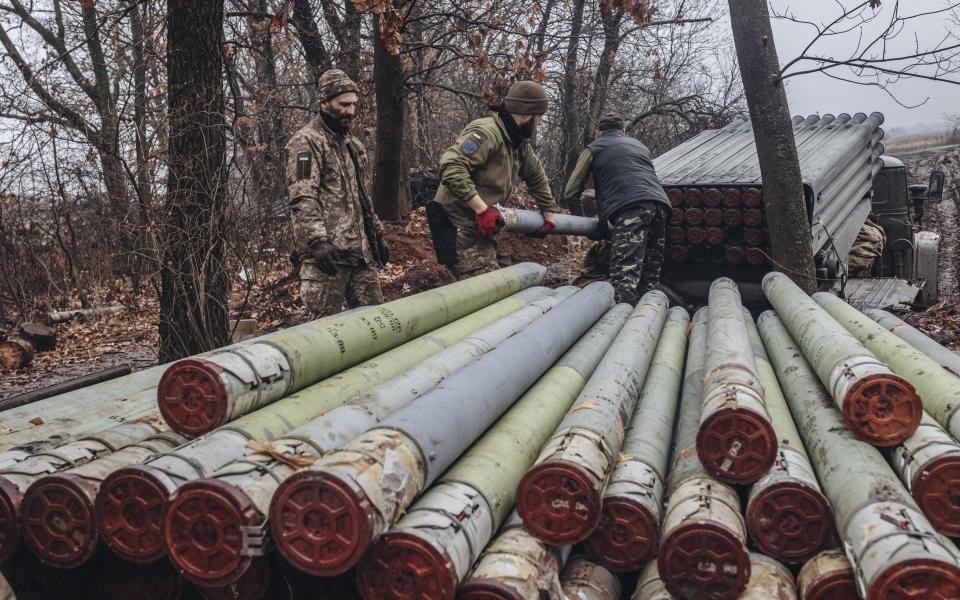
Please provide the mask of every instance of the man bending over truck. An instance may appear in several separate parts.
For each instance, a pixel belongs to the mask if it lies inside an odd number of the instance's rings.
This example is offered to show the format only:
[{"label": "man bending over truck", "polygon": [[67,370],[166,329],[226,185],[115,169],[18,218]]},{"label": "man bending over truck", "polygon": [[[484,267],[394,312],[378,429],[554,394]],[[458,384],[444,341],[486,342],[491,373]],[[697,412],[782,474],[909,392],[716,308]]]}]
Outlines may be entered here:
[{"label": "man bending over truck", "polygon": [[634,305],[645,292],[655,288],[661,289],[660,274],[664,256],[665,228],[672,207],[655,171],[649,148],[624,132],[624,118],[618,114],[606,114],[599,119],[596,139],[581,154],[563,194],[572,214],[582,215],[581,195],[591,175],[594,183],[598,218],[610,248],[609,276],[616,291],[616,300]]}]

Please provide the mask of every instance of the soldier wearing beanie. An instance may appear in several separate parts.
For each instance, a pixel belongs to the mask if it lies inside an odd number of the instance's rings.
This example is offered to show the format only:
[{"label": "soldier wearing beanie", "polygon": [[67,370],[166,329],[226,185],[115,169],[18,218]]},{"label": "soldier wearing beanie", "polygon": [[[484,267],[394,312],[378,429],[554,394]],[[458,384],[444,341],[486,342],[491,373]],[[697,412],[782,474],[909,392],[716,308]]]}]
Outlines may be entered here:
[{"label": "soldier wearing beanie", "polygon": [[664,255],[665,229],[672,208],[656,174],[649,149],[644,145],[624,132],[625,123],[622,115],[611,113],[602,116],[598,122],[596,139],[581,154],[564,192],[564,197],[573,214],[582,214],[581,197],[589,179],[593,179],[598,217],[604,229],[609,251],[609,278],[615,288],[617,301],[635,304],[645,292],[655,288],[665,291],[675,302],[678,296],[659,282]]},{"label": "soldier wearing beanie", "polygon": [[539,235],[545,236],[553,229],[556,206],[542,165],[529,142],[535,132],[540,116],[547,112],[548,100],[545,90],[534,81],[521,81],[512,86],[502,103],[491,107],[493,115],[473,121],[464,128],[457,140],[441,157],[439,167],[441,183],[434,201],[428,204],[427,212],[438,260],[449,267],[456,277],[465,278],[494,270],[499,267],[496,236],[502,217],[494,205],[506,203],[512,195],[514,182],[518,177],[523,180],[545,218],[545,224]]},{"label": "soldier wearing beanie", "polygon": [[358,86],[343,71],[332,69],[322,74],[318,82],[321,112],[291,137],[287,145],[288,162],[286,175],[294,236],[301,259],[301,297],[306,307],[317,317],[338,313],[345,308],[383,303],[383,298],[378,277],[378,266],[389,262],[389,251],[384,240],[382,225],[373,210],[367,187],[368,161],[363,144],[349,132],[358,102]]}]

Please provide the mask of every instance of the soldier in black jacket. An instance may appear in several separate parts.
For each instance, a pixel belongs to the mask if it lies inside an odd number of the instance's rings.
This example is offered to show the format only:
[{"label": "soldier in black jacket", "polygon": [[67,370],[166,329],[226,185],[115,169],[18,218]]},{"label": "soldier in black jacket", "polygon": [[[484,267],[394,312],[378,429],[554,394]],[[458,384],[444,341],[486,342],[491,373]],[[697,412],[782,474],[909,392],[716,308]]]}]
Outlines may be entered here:
[{"label": "soldier in black jacket", "polygon": [[610,247],[609,279],[615,288],[617,301],[635,305],[644,292],[660,287],[660,272],[664,257],[665,229],[671,210],[670,202],[656,174],[649,149],[645,145],[624,133],[624,118],[616,114],[606,114],[598,121],[598,136],[581,154],[564,192],[564,197],[573,214],[582,214],[580,196],[592,176],[594,184],[598,216]]}]

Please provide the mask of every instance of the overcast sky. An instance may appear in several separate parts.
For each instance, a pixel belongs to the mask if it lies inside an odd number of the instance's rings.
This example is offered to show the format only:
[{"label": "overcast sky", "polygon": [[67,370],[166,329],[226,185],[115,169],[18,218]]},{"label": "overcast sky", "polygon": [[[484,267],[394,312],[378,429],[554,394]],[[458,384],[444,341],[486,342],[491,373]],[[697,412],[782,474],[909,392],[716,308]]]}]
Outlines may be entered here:
[{"label": "overcast sky", "polygon": [[[881,112],[886,116],[885,129],[934,125],[944,123],[946,114],[960,114],[960,86],[918,79],[901,80],[889,87],[897,99],[907,105],[925,104],[913,109],[901,106],[881,89],[837,81],[823,74],[813,73],[787,79],[788,98],[792,114]],[[950,27],[960,35],[960,26],[951,23],[945,15],[920,17],[908,22],[902,32],[888,47],[888,56],[914,53],[918,43],[922,50],[943,39]],[[883,0],[876,21],[855,28],[848,33],[820,40],[808,53],[840,59],[848,58],[855,49],[861,32],[865,40],[883,30],[890,20],[895,0]],[[779,19],[773,19],[774,37],[782,65],[800,54],[816,33],[812,26]],[[771,9],[779,13],[791,12],[799,19],[823,23],[828,23],[843,13],[836,0],[771,0]],[[924,13],[957,3],[944,0],[905,0],[900,3],[900,16]],[[813,62],[793,66],[792,71],[813,68]],[[835,72],[848,78],[852,75],[847,67],[841,67]],[[853,7],[860,3],[855,0],[843,0],[844,6]],[[954,38],[946,43],[952,45],[959,42]],[[848,27],[858,24],[847,20]],[[951,77],[960,81],[960,73]]]}]

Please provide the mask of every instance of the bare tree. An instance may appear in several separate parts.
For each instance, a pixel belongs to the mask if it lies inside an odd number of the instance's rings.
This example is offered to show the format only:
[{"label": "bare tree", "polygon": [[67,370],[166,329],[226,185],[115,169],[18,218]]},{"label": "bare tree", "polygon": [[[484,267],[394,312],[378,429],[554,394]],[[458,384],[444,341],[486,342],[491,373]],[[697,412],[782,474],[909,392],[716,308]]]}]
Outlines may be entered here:
[{"label": "bare tree", "polygon": [[766,0],[729,0],[732,29],[752,123],[764,190],[765,209],[770,234],[772,258],[775,268],[784,272],[809,294],[817,290],[809,225],[804,200],[802,179],[791,119],[773,37]]}]

